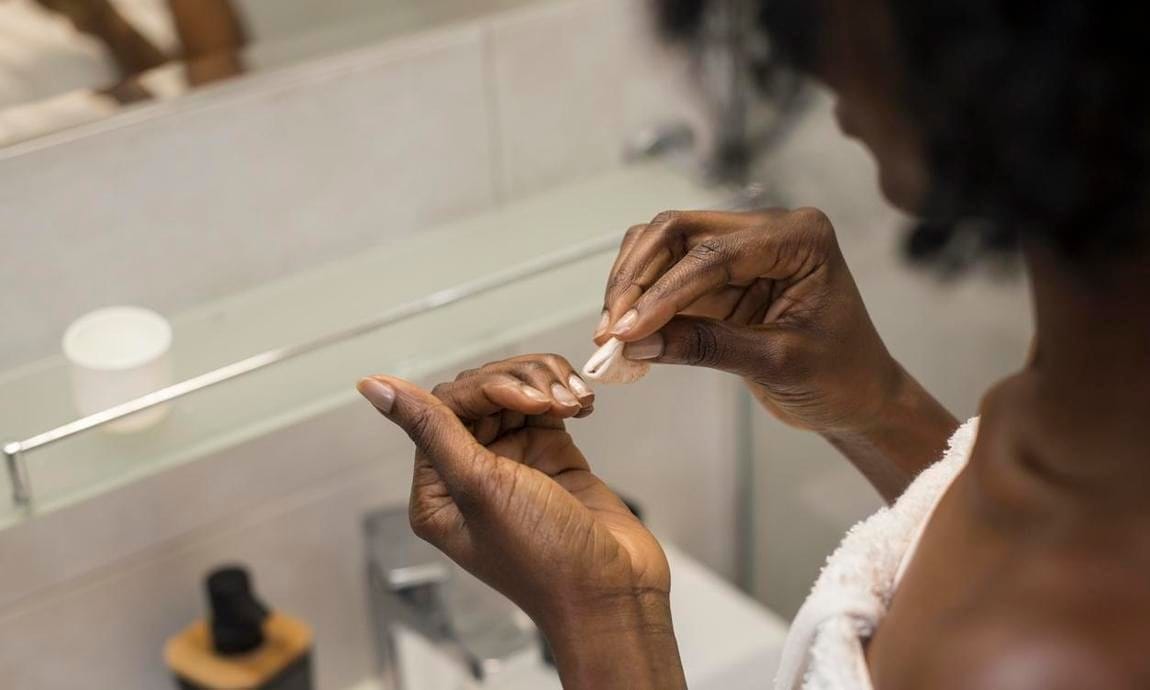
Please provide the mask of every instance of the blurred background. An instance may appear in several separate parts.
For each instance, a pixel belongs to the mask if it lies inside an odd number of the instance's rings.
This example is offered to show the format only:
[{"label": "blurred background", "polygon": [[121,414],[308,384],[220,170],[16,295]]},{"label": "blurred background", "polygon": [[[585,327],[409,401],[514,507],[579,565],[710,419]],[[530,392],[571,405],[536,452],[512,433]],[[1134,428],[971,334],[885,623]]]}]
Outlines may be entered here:
[{"label": "blurred background", "polygon": [[[623,230],[666,209],[814,205],[829,213],[874,320],[895,356],[962,419],[974,415],[983,390],[1023,361],[1029,341],[1029,306],[1020,275],[1008,268],[954,273],[913,267],[904,256],[907,219],[881,201],[868,154],[836,131],[827,94],[776,63],[769,44],[748,30],[746,1],[714,1],[705,32],[694,42],[669,47],[658,38],[644,0],[0,0],[0,443],[7,445],[0,509],[0,686],[9,688],[170,687],[162,643],[203,613],[202,575],[220,562],[246,562],[268,601],[300,615],[315,631],[315,687],[341,690],[380,676],[379,615],[368,596],[364,516],[405,503],[411,466],[408,445],[355,396],[357,377],[382,370],[430,384],[485,361],[525,351],[558,351],[578,366],[589,355],[606,273]],[[752,404],[736,381],[711,372],[662,369],[637,386],[601,391],[596,415],[572,429],[593,464],[613,486],[640,505],[649,524],[727,602],[768,627],[793,615],[826,556],[849,526],[879,506],[878,497],[823,440],[781,426]],[[62,347],[65,331],[87,313],[119,304],[145,307],[170,328],[129,384],[128,366],[101,365]],[[732,687],[738,656],[771,649],[738,646],[747,630],[675,613],[706,639],[683,642],[699,687]],[[176,395],[128,430],[85,416],[167,386],[207,375],[219,381],[190,395]]]}]

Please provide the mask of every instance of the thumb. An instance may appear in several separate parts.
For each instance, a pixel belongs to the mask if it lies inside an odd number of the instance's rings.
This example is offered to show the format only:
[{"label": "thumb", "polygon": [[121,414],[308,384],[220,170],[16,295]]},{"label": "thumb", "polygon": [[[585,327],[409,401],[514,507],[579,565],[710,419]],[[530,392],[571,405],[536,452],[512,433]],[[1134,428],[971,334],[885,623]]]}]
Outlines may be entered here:
[{"label": "thumb", "polygon": [[397,378],[385,376],[373,376],[360,381],[357,387],[360,393],[391,421],[404,430],[417,447],[417,452],[424,454],[450,487],[467,483],[477,473],[476,462],[490,453],[474,437],[457,416],[437,398],[412,383]]},{"label": "thumb", "polygon": [[680,316],[673,319],[655,334],[625,345],[624,356],[632,360],[695,366],[717,369],[742,376],[761,375],[770,365],[771,355],[770,336],[760,328],[750,328],[712,319]]}]

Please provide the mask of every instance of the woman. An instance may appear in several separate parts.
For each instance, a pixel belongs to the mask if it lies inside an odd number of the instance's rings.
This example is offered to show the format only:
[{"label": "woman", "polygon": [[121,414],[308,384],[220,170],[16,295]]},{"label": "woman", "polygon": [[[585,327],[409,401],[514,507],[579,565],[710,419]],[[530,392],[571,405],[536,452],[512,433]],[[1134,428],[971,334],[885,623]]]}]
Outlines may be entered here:
[{"label": "woman", "polygon": [[[1150,110],[1140,64],[1145,11],[1132,4],[1062,0],[1016,4],[998,0],[827,0],[811,3],[762,0],[764,26],[836,94],[841,127],[869,147],[880,167],[883,193],[901,208],[929,217],[982,219],[974,228],[984,245],[1020,247],[1032,281],[1037,327],[1031,362],[985,395],[980,422],[963,428],[891,358],[871,323],[824,215],[810,209],[746,214],[668,213],[630,229],[608,280],[604,319],[595,339],[618,336],[632,359],[712,367],[742,376],[769,413],[827,437],[893,505],[850,535],[796,620],[778,685],[828,688],[1150,688],[1150,500],[1150,275],[1144,194],[1150,168]],[[523,607],[551,639],[566,688],[674,688],[684,686],[668,606],[669,574],[660,546],[591,472],[559,420],[589,412],[593,397],[563,359],[536,356],[490,365],[427,393],[392,377],[367,378],[359,388],[387,417],[409,432],[417,447],[411,518],[415,531]],[[691,30],[702,2],[663,2],[675,28]]]}]

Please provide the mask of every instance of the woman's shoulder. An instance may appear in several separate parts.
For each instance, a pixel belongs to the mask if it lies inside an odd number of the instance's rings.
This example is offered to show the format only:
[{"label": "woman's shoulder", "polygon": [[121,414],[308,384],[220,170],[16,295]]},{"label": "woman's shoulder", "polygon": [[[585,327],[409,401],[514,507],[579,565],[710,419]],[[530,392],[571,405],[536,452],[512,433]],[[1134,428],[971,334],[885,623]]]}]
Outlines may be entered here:
[{"label": "woman's shoulder", "polygon": [[1140,577],[1118,559],[1103,552],[1094,554],[1068,553],[1024,556],[996,576],[976,605],[958,615],[944,638],[931,645],[914,675],[919,687],[973,690],[1010,688],[1016,690],[1097,688],[1103,690],[1147,687],[1150,676],[1150,658],[1144,646],[1150,637],[1150,578]]},{"label": "woman's shoulder", "polygon": [[1078,690],[1084,688],[1103,690],[1122,690],[1146,687],[1150,669],[1144,645],[1150,634],[1145,615],[1130,611],[1118,618],[1104,611],[1070,612],[1053,600],[1046,600],[1046,607],[1020,602],[1009,608],[999,607],[989,615],[974,614],[952,628],[945,639],[937,641],[912,674],[915,687],[943,690]]}]

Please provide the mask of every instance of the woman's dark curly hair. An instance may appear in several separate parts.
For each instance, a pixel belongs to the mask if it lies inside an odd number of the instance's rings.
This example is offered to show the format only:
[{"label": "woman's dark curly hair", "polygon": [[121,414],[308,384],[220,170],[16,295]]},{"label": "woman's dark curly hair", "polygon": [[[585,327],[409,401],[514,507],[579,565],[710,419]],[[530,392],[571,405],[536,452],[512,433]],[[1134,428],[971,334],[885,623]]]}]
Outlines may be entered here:
[{"label": "woman's dark curly hair", "polygon": [[[964,224],[977,230],[985,247],[1009,247],[1025,236],[1046,241],[1079,263],[1132,250],[1142,243],[1149,224],[1150,170],[1150,79],[1146,75],[1150,46],[1150,8],[1144,3],[1109,0],[887,0],[904,65],[903,86],[906,107],[922,129],[928,148],[932,195],[924,211],[925,217],[947,221],[976,218],[987,222]],[[819,38],[816,0],[746,0],[758,4],[760,23],[775,47],[801,67],[812,66]],[[659,0],[663,25],[672,35],[689,35],[699,25],[711,0]]]}]

